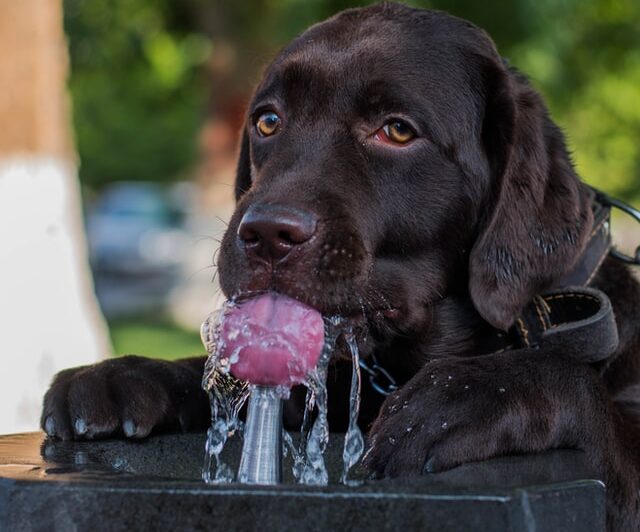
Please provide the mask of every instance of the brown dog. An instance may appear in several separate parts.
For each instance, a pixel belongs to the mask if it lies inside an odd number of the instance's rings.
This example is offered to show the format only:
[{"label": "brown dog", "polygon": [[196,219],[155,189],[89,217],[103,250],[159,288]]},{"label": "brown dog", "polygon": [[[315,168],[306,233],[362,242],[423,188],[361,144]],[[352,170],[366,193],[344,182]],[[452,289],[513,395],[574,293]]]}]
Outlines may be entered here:
[{"label": "brown dog", "polygon": [[[541,99],[522,77],[504,64],[488,36],[473,25],[442,13],[389,4],[344,12],[302,34],[273,61],[256,90],[247,115],[236,182],[237,207],[223,241],[219,264],[222,289],[228,297],[272,290],[294,297],[329,315],[347,316],[361,329],[360,348],[366,358],[374,357],[402,386],[385,400],[369,386],[363,390],[362,426],[370,430],[365,464],[378,477],[437,471],[495,456],[565,447],[583,449],[601,470],[608,485],[609,528],[629,531],[638,527],[638,426],[640,414],[640,288],[626,267],[601,253],[582,282],[607,294],[617,318],[618,348],[614,337],[585,344],[580,332],[561,343],[543,340],[557,331],[555,304],[568,295],[538,296],[585,263],[592,242],[607,226],[594,223],[593,193],[576,177],[560,131],[551,121]],[[200,429],[208,426],[208,404],[200,387],[203,359],[169,362],[127,357],[60,373],[45,397],[42,424],[48,434],[65,439],[119,435],[144,438],[152,429]],[[345,429],[348,374],[337,360],[330,378],[331,428]],[[542,341],[536,341],[525,316],[532,301],[543,329]],[[299,422],[300,409],[295,392],[286,412],[289,426]],[[594,348],[597,363],[580,360],[581,351]],[[587,306],[596,291],[581,295]]]}]

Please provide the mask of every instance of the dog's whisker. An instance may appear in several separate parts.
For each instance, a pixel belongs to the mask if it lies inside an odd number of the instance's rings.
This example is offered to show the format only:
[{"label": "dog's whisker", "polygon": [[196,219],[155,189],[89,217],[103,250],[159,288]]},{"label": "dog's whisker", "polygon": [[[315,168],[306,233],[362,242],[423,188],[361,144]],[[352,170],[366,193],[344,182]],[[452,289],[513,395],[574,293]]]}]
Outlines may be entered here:
[{"label": "dog's whisker", "polygon": [[217,247],[219,248],[216,248],[212,256],[212,263],[216,268],[218,265],[218,260],[220,252],[221,247]]},{"label": "dog's whisker", "polygon": [[217,237],[225,232],[226,232],[226,228],[215,232],[211,234],[197,234],[193,235],[193,240],[198,243],[204,241],[211,240],[215,240],[219,242],[219,240],[217,240]]},{"label": "dog's whisker", "polygon": [[235,184],[215,180],[211,183],[213,187],[214,186],[223,186],[233,188],[235,188]]},{"label": "dog's whisker", "polygon": [[[228,223],[230,223],[226,220],[217,215],[214,217],[219,221],[226,227],[228,227]],[[224,231],[227,229],[223,230]]]},{"label": "dog's whisker", "polygon": [[211,268],[215,268],[215,264],[210,264],[205,266],[204,266],[186,275],[186,277],[188,281],[192,281],[196,276],[207,270]]}]

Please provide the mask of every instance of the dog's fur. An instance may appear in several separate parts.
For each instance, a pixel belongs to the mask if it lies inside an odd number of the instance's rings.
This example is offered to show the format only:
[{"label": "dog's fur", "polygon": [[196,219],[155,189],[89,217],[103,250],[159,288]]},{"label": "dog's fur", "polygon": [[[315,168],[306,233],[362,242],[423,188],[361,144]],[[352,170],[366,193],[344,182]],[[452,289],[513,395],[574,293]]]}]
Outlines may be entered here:
[{"label": "dog's fur", "polygon": [[[590,284],[608,294],[617,317],[620,345],[608,362],[589,366],[555,351],[525,349],[487,354],[486,333],[493,328],[507,329],[534,295],[544,291],[573,266],[582,254],[593,223],[588,190],[575,175],[561,131],[550,119],[541,98],[517,72],[505,66],[488,36],[471,24],[442,13],[388,4],[346,11],[307,30],[270,64],[251,101],[242,141],[236,186],[237,206],[222,243],[219,266],[222,289],[228,297],[273,289],[309,304],[326,315],[345,315],[364,332],[358,339],[364,357],[374,354],[404,386],[384,401],[365,385],[360,423],[370,431],[365,464],[377,477],[438,471],[495,456],[565,447],[583,449],[607,480],[609,528],[617,530],[638,529],[638,427],[640,415],[640,288],[626,267],[608,258]],[[67,439],[119,434],[140,438],[157,428],[203,429],[208,424],[208,405],[200,386],[203,358],[168,363],[129,357],[60,373],[44,399],[43,426],[51,435]],[[258,205],[278,205],[311,213],[318,219],[315,234],[278,261],[249,253],[237,233],[243,216]],[[338,359],[329,378],[332,429],[344,430],[349,373]],[[411,123],[417,135],[408,145],[394,146],[379,141],[374,132],[396,117]],[[274,136],[259,137],[254,122],[265,109],[279,113],[282,127]],[[299,392],[286,407],[286,422],[293,427],[300,420]]]}]

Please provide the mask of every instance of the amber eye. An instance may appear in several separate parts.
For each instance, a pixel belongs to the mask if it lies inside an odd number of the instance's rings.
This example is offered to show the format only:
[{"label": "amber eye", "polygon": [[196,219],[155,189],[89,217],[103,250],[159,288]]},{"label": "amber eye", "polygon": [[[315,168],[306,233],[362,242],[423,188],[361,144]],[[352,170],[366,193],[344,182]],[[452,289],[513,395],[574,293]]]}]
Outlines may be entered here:
[{"label": "amber eye", "polygon": [[382,126],[382,131],[386,137],[386,140],[399,144],[405,144],[413,139],[415,136],[413,129],[406,123],[400,120],[394,120]]},{"label": "amber eye", "polygon": [[279,130],[281,123],[281,119],[276,113],[272,112],[266,112],[261,114],[256,122],[256,128],[259,134],[264,137],[270,136],[274,134]]}]

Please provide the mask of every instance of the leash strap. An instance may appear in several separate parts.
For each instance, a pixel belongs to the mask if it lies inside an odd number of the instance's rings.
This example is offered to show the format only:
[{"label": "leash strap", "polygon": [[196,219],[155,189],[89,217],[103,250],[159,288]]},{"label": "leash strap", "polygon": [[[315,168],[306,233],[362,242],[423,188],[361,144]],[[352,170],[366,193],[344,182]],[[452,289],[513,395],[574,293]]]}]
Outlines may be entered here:
[{"label": "leash strap", "polygon": [[601,291],[587,287],[567,287],[534,298],[517,321],[514,327],[522,347],[535,347],[555,350],[589,364],[604,360],[614,353],[618,345],[618,333],[612,306],[607,296]]}]

